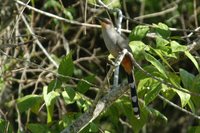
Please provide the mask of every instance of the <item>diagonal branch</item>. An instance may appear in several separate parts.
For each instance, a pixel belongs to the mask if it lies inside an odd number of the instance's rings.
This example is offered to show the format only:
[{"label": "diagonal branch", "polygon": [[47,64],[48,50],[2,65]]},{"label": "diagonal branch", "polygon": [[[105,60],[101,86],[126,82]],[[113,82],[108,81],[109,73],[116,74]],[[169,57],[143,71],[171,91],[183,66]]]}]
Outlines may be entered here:
[{"label": "diagonal branch", "polygon": [[25,18],[23,14],[22,13],[22,17],[21,15],[23,22],[24,20],[24,22],[30,33],[31,33],[37,44],[43,52],[47,57],[54,65],[57,69],[58,67],[58,65],[54,60],[49,54],[46,50],[42,45],[38,38],[35,36],[35,34],[32,29],[29,25]]},{"label": "diagonal branch", "polygon": [[111,106],[114,102],[115,101],[123,95],[129,88],[128,86],[122,86],[124,87],[119,87],[112,89],[109,93],[99,100],[95,108],[91,108],[86,112],[79,117],[80,118],[76,119],[74,123],[73,123],[62,131],[61,133],[74,133],[79,132],[84,128],[91,122],[97,118],[101,113]]},{"label": "diagonal branch", "polygon": [[197,115],[183,108],[182,108],[170,101],[159,94],[158,97],[170,105],[179,110],[187,114],[192,116],[197,119],[200,120],[200,116]]}]

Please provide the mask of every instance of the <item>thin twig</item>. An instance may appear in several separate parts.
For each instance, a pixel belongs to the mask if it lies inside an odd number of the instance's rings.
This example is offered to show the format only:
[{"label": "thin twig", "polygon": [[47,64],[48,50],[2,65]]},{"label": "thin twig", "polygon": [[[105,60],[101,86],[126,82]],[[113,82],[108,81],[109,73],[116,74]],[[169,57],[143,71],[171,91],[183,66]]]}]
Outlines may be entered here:
[{"label": "thin twig", "polygon": [[196,8],[197,6],[196,0],[193,0],[193,4],[194,14],[195,23],[196,29],[198,27],[198,23],[197,10]]},{"label": "thin twig", "polygon": [[59,77],[57,78],[61,77],[74,80],[77,81],[82,81],[92,86],[97,87],[96,85],[91,83],[86,80],[73,77],[69,76],[64,76],[66,75],[59,74],[56,72],[49,70],[46,69],[35,63],[24,59],[16,58],[13,57],[7,54],[3,51],[0,49],[0,53],[1,53],[7,57],[13,59],[23,62],[27,62],[29,65],[33,67],[34,66],[36,66],[38,69],[37,70],[45,71],[51,73],[57,77]]},{"label": "thin twig", "polygon": [[78,25],[82,26],[93,27],[100,28],[100,25],[91,24],[85,23],[80,23],[80,22],[67,19],[64,18],[53,14],[51,13],[46,12],[33,7],[22,2],[18,0],[15,0],[17,3],[26,7],[29,9],[34,10],[36,12],[43,14],[43,15],[58,19],[59,20],[66,22],[70,24]]},{"label": "thin twig", "polygon": [[[34,11],[44,15],[50,17],[63,21],[70,24],[82,26],[93,27],[97,28],[101,28],[101,26],[100,25],[85,23],[80,23],[80,22],[67,19],[64,18],[53,14],[51,13],[46,12],[33,7],[22,2],[18,0],[15,0],[17,3],[21,5],[26,7],[31,10],[35,10]],[[200,31],[196,31],[187,29],[169,28],[169,30],[173,31],[177,31],[184,32],[182,31],[188,32],[192,32],[199,33]],[[143,24],[145,23],[141,23],[135,20],[128,17],[123,16],[123,18],[129,20],[133,22],[135,22],[139,24]],[[131,32],[130,30],[122,29],[122,32],[130,33]],[[152,25],[146,24],[144,24],[150,26]],[[147,35],[148,37],[148,34]]]},{"label": "thin twig", "polygon": [[57,69],[58,67],[58,65],[53,59],[42,45],[38,38],[35,36],[35,34],[32,29],[29,25],[24,16],[23,14],[22,16],[21,16],[25,24],[29,31],[33,36],[33,37],[36,41],[36,42],[43,52],[47,57],[55,66]]},{"label": "thin twig", "polygon": [[190,115],[199,120],[200,120],[200,116],[197,115],[183,108],[182,108],[170,101],[159,94],[158,97],[170,105],[179,110],[185,113]]},{"label": "thin twig", "polygon": [[136,20],[139,20],[149,18],[161,16],[174,11],[179,7],[176,5],[174,7],[167,9],[164,10],[159,12],[154,13],[141,16],[133,18]]}]

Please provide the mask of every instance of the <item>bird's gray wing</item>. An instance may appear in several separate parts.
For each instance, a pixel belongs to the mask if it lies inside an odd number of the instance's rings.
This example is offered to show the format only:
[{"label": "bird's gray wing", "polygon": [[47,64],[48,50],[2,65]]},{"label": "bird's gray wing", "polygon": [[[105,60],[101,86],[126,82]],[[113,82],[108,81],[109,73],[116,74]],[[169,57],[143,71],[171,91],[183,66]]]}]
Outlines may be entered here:
[{"label": "bird's gray wing", "polygon": [[117,42],[117,44],[120,48],[121,50],[126,49],[130,52],[132,52],[132,51],[129,45],[129,40],[124,34],[123,36],[119,34],[118,33],[117,38],[118,38],[116,44]]}]

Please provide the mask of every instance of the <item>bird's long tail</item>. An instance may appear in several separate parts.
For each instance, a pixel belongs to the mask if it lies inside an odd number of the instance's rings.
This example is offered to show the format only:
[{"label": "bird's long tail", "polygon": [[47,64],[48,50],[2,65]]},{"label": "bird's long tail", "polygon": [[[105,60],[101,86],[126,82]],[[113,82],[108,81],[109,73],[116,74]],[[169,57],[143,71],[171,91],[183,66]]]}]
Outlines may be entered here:
[{"label": "bird's long tail", "polygon": [[131,73],[132,74],[127,74],[128,78],[128,82],[131,90],[131,99],[134,112],[136,118],[139,119],[140,119],[140,110],[138,102],[137,92],[136,91],[136,87],[134,81],[133,74]]}]

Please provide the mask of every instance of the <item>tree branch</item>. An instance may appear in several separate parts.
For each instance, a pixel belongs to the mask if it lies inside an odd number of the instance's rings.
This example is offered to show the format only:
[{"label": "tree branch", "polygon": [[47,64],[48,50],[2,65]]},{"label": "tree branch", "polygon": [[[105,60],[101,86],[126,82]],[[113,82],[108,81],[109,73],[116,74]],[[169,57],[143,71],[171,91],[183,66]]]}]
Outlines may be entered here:
[{"label": "tree branch", "polygon": [[187,114],[192,116],[197,119],[200,120],[200,116],[197,115],[183,108],[182,108],[170,101],[159,94],[158,93],[158,97],[170,105],[179,110]]},{"label": "tree branch", "polygon": [[84,128],[91,122],[95,119],[104,111],[109,107],[119,98],[130,88],[128,86],[125,86],[121,87],[113,88],[109,93],[99,100],[95,108],[91,108],[86,112],[83,114],[77,119],[76,119],[74,123],[73,123],[62,131],[61,133],[75,133],[80,131]]}]

